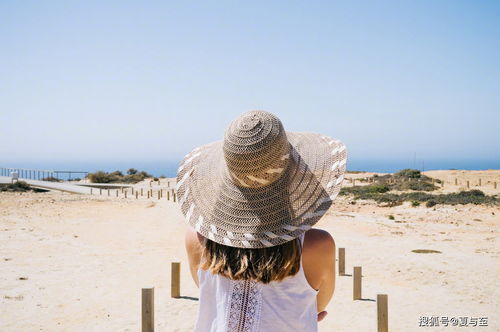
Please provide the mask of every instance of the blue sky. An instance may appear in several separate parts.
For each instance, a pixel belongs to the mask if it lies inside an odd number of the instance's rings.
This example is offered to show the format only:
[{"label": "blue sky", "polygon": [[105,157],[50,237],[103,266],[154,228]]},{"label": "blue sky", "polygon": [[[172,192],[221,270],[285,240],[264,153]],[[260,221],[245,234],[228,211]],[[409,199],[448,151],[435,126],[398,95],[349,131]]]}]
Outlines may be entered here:
[{"label": "blue sky", "polygon": [[496,1],[308,1],[258,2],[211,1],[199,2],[173,1],[1,1],[0,9],[0,156],[11,165],[18,160],[66,161],[91,160],[177,160],[195,146],[220,139],[227,124],[240,113],[253,109],[263,109],[279,115],[286,130],[319,132],[343,140],[348,147],[350,159],[412,160],[415,152],[422,159],[475,160],[500,160],[500,3]]}]

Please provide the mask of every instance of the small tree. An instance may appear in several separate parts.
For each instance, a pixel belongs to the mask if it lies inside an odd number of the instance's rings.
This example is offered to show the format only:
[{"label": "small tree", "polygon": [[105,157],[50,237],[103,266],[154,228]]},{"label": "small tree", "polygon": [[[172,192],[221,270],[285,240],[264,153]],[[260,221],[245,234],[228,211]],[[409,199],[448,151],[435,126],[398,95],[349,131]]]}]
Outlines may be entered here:
[{"label": "small tree", "polygon": [[131,168],[127,170],[127,174],[130,175],[132,175],[137,174],[138,170],[133,168]]}]

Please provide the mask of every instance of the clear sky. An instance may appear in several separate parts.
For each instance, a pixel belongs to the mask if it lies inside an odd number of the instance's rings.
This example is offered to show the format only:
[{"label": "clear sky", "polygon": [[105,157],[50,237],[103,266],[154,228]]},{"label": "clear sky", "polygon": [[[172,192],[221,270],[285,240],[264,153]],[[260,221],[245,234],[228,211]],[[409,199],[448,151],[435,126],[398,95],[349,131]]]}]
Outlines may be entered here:
[{"label": "clear sky", "polygon": [[455,1],[416,0],[412,1],[198,1],[1,1],[0,7],[0,158],[12,165],[15,160],[177,160],[195,146],[220,139],[227,124],[240,113],[252,109],[263,109],[279,115],[286,130],[319,132],[343,140],[347,145],[350,157],[356,159],[412,159],[415,152],[419,158],[434,159],[500,160],[500,1]]}]

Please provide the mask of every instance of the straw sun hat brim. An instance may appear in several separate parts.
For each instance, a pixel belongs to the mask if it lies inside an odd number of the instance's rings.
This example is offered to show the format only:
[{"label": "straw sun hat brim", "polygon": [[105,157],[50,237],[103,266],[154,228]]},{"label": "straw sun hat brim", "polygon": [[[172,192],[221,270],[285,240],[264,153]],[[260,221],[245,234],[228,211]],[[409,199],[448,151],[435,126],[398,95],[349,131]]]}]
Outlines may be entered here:
[{"label": "straw sun hat brim", "polygon": [[285,132],[290,145],[289,164],[278,180],[259,188],[249,188],[236,185],[229,173],[224,157],[222,140],[198,147],[184,157],[177,174],[177,196],[183,214],[188,222],[198,233],[218,243],[234,247],[249,248],[260,248],[278,245],[293,240],[312,227],[327,211],[340,190],[346,168],[347,154],[346,147],[341,141],[313,133],[305,133]]}]

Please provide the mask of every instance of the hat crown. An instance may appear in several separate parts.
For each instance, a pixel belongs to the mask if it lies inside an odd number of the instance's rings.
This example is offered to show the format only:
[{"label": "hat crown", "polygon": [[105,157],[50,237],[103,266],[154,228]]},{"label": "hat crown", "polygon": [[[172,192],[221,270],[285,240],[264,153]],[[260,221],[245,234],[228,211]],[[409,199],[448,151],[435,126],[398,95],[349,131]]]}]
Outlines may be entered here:
[{"label": "hat crown", "polygon": [[226,130],[224,138],[223,148],[225,161],[233,181],[239,186],[257,188],[270,184],[280,177],[287,165],[289,153],[289,145],[284,128],[280,120],[274,115],[268,112],[257,110],[259,111],[250,111],[242,114],[231,123]]}]

